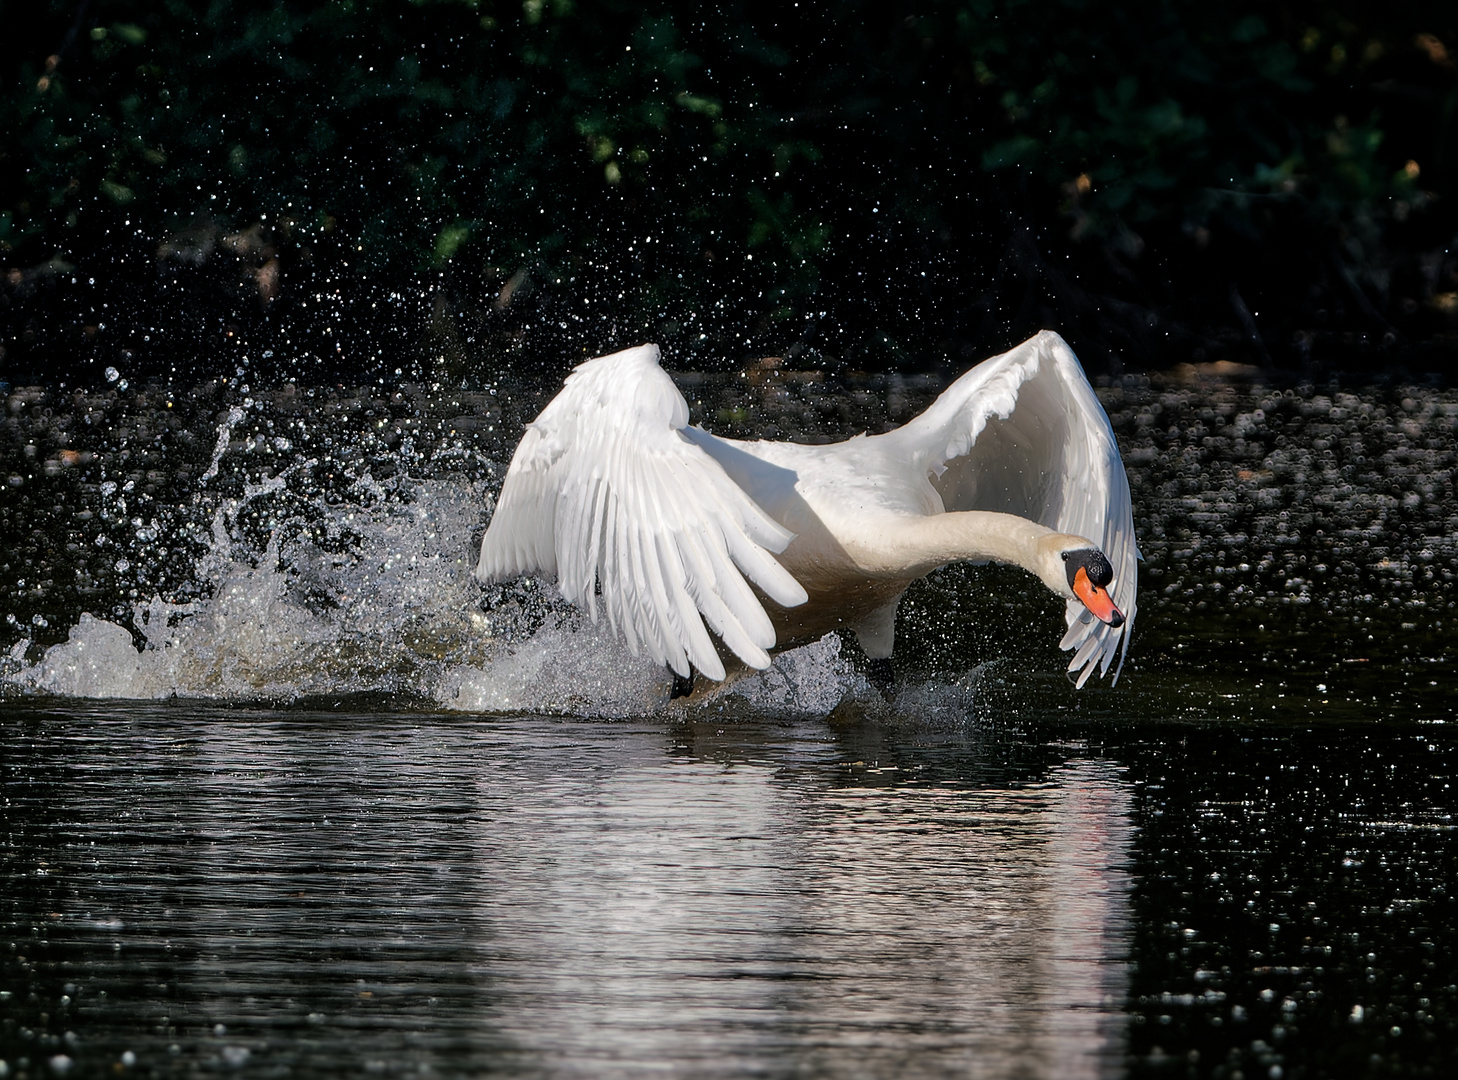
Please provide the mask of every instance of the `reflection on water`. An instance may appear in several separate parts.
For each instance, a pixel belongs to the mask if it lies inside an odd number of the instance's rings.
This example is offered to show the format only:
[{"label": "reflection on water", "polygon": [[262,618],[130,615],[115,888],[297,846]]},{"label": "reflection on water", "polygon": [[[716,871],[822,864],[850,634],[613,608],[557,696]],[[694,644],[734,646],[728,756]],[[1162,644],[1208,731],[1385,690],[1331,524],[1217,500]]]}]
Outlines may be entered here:
[{"label": "reflection on water", "polygon": [[193,705],[10,706],[0,713],[0,1053],[11,1075],[50,1076],[53,1058],[83,1075],[198,1073],[239,1066],[256,1075],[472,1075],[1069,1076],[1449,1076],[1458,1069],[1458,841],[1458,736],[1451,724],[1184,724],[1010,709],[988,719],[915,727],[840,711],[832,717],[610,721],[422,714],[202,709]]},{"label": "reflection on water", "polygon": [[1075,746],[1011,752],[973,737],[898,739],[872,725],[638,723],[208,712],[177,708],[7,713],[3,721],[6,839],[0,935],[0,1054],[14,1074],[44,1075],[54,1062],[99,1074],[118,1062],[163,1075],[232,1066],[274,1074],[744,1075],[1096,1076],[1123,1067],[1131,793],[1119,767]]}]

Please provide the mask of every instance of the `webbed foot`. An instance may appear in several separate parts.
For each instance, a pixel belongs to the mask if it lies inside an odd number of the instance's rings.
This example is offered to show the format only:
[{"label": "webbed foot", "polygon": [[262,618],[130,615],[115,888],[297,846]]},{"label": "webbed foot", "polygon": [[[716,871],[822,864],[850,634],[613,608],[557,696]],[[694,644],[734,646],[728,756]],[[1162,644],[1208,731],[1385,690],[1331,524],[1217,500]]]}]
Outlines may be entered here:
[{"label": "webbed foot", "polygon": [[695,673],[691,667],[688,676],[680,676],[670,668],[670,673],[672,677],[672,685],[670,693],[670,701],[690,696],[693,692],[695,680]]}]

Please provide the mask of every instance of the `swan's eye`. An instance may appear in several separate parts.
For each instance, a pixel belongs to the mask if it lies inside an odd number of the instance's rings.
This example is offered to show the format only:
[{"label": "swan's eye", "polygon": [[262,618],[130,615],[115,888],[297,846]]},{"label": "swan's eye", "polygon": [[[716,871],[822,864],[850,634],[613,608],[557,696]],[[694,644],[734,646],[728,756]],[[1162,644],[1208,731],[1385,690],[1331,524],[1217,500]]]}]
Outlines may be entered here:
[{"label": "swan's eye", "polygon": [[1113,576],[1112,566],[1106,556],[1096,549],[1083,549],[1061,553],[1067,566],[1067,572],[1071,587],[1080,568],[1086,573],[1089,583],[1100,588],[1105,588],[1111,583]]}]

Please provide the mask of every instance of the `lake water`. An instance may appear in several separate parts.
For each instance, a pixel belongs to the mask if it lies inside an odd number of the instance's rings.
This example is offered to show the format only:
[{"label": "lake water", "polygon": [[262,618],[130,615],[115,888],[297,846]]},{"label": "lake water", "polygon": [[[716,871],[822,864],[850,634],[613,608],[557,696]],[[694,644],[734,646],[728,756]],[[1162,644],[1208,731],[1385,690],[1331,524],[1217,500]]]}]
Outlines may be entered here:
[{"label": "lake water", "polygon": [[[538,388],[244,391],[241,385],[83,393],[12,389],[4,441],[7,631],[0,724],[0,1075],[869,1076],[1444,1076],[1458,1068],[1458,851],[1452,697],[1458,393],[1423,387],[1274,386],[1213,371],[1101,387],[1127,457],[1144,553],[1139,624],[1124,678],[1075,692],[1060,672],[1058,608],[1014,571],[947,569],[909,595],[898,651],[900,694],[888,704],[864,680],[854,646],[830,638],[691,708],[667,702],[668,681],[530,584],[482,592],[465,574],[501,469]],[[698,415],[719,429],[829,437],[904,420],[935,382],[755,372],[746,380],[683,379]]]}]

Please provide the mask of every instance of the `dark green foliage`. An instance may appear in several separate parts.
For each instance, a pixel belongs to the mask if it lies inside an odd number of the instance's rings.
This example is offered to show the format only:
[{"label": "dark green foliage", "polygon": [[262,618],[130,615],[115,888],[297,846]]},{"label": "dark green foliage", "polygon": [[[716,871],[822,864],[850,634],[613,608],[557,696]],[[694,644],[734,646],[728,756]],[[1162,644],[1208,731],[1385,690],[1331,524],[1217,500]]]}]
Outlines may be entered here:
[{"label": "dark green foliage", "polygon": [[95,0],[6,7],[0,114],[0,257],[8,274],[0,317],[6,377],[188,364],[210,373],[239,363],[286,374],[388,378],[401,371],[482,369],[530,355],[556,363],[653,337],[667,342],[680,363],[720,364],[786,350],[861,367],[956,365],[1046,324],[1063,329],[1094,362],[1164,363],[1209,355],[1296,365],[1346,333],[1408,358],[1417,344],[1451,341],[1453,189],[1458,20],[1445,4],[1402,5],[948,0],[888,6],[851,0],[758,7],[642,2],[366,0],[310,5]]}]

